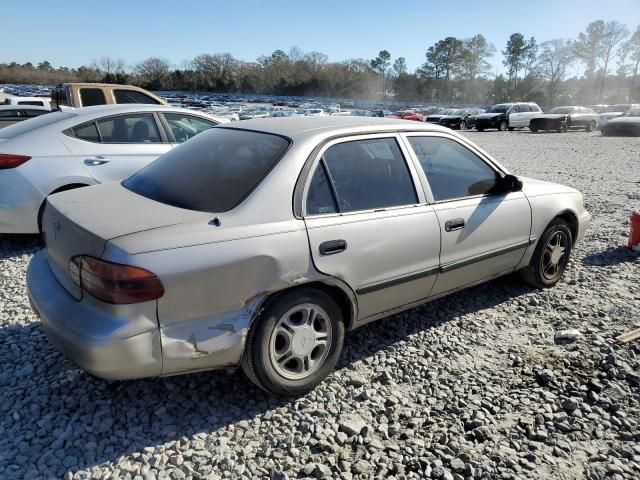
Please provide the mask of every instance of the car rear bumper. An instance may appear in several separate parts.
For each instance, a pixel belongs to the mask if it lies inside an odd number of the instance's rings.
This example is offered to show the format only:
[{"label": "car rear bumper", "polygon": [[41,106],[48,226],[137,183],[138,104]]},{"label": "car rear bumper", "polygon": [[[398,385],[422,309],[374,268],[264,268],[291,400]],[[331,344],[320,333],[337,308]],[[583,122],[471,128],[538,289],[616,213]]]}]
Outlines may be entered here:
[{"label": "car rear bumper", "polygon": [[0,171],[0,233],[22,233],[27,234],[38,233],[38,212],[45,198],[43,194],[21,175],[16,170],[12,169]]},{"label": "car rear bumper", "polygon": [[[43,329],[48,338],[53,345],[79,367],[96,376],[116,380],[158,376],[162,371],[161,341],[156,318],[127,318],[121,315],[110,314],[98,308],[89,300],[77,300],[70,295],[58,281],[50,269],[46,250],[42,250],[32,258],[27,271],[27,289],[29,298],[34,310],[40,317]],[[132,323],[148,325],[148,330],[132,334],[127,330]],[[122,306],[125,311],[128,306]]]}]

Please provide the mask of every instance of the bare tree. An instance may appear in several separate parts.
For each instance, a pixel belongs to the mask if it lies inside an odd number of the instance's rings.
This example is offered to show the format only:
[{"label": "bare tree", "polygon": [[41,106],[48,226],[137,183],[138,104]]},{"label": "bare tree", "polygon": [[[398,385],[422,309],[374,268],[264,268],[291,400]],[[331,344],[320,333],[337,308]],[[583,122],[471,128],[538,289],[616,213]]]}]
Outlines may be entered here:
[{"label": "bare tree", "polygon": [[553,105],[561,84],[565,78],[568,69],[575,60],[575,56],[573,51],[571,41],[559,39],[546,41],[541,44],[541,51],[536,66],[536,71],[540,76],[546,80],[547,96],[549,104]]},{"label": "bare tree", "polygon": [[153,90],[157,90],[162,89],[165,85],[165,81],[169,75],[170,63],[166,60],[156,57],[151,57],[136,65],[134,70],[140,79],[142,84],[147,88]]},{"label": "bare tree", "polygon": [[629,58],[632,62],[631,67],[631,72],[632,76],[631,80],[629,97],[629,101],[633,101],[637,98],[640,98],[640,95],[636,94],[635,90],[635,86],[639,71],[640,65],[640,26],[638,26],[636,30],[629,40],[625,43],[625,47],[628,53]]},{"label": "bare tree", "polygon": [[614,59],[616,54],[615,49],[628,35],[629,33],[625,25],[619,22],[613,21],[606,23],[603,33],[602,42],[602,55],[603,59],[602,76],[599,89],[598,98],[602,98],[607,73],[610,62]]}]

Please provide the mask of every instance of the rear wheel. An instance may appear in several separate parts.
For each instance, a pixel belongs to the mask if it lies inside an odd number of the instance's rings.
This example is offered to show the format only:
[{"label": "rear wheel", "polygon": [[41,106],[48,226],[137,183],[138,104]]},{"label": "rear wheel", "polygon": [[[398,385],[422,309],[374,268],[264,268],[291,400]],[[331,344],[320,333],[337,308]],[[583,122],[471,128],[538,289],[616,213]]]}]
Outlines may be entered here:
[{"label": "rear wheel", "polygon": [[242,361],[242,367],[246,375],[257,385],[273,395],[285,396],[305,394],[321,383],[334,367],[340,355],[344,340],[344,320],[340,308],[330,295],[318,289],[305,288],[291,291],[277,298],[254,322],[248,335]]},{"label": "rear wheel", "polygon": [[478,127],[476,127],[477,131],[479,132],[483,132],[484,130],[484,128]]},{"label": "rear wheel", "polygon": [[498,130],[501,131],[506,131],[508,126],[506,120],[502,120],[499,124],[498,126]]},{"label": "rear wheel", "polygon": [[465,120],[462,120],[460,123],[460,130],[465,130],[467,129],[467,125]]},{"label": "rear wheel", "polygon": [[531,132],[536,133],[539,131],[539,127],[536,125],[530,125],[529,130],[530,128]]},{"label": "rear wheel", "polygon": [[565,270],[569,260],[573,244],[572,235],[567,222],[560,218],[556,218],[550,224],[544,232],[538,243],[528,266],[521,270],[521,274],[524,281],[528,284],[536,288],[548,288],[554,286],[561,278]]}]

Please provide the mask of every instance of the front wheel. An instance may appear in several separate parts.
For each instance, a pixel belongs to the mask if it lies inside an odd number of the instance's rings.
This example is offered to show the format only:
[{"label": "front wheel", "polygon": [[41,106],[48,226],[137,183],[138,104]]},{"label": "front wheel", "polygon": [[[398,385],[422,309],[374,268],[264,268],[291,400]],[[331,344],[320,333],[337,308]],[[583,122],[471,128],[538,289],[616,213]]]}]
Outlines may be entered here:
[{"label": "front wheel", "polygon": [[499,124],[498,129],[500,131],[506,131],[508,126],[506,121],[504,120],[502,120]]},{"label": "front wheel", "polygon": [[549,225],[542,235],[540,239],[528,266],[521,270],[521,274],[524,281],[531,286],[535,288],[548,288],[554,286],[561,278],[565,270],[569,260],[573,243],[571,231],[566,221],[560,218],[556,218]]},{"label": "front wheel", "polygon": [[466,130],[467,128],[467,126],[466,121],[463,120],[461,121],[459,126],[460,130]]},{"label": "front wheel", "polygon": [[302,395],[312,390],[332,371],[340,355],[344,340],[344,321],[341,310],[333,298],[322,290],[306,288],[292,291],[276,298],[254,322],[248,334],[242,361],[242,368],[249,379],[271,394],[281,396]]},{"label": "front wheel", "polygon": [[529,130],[530,128],[531,132],[536,133],[539,131],[539,127],[535,125],[530,125]]}]

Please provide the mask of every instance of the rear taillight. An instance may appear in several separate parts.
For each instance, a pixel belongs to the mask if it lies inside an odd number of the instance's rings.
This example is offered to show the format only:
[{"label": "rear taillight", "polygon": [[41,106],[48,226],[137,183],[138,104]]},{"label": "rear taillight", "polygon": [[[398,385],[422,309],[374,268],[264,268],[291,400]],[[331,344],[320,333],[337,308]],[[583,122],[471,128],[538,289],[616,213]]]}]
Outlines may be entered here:
[{"label": "rear taillight", "polygon": [[130,304],[153,300],[162,297],[165,288],[155,274],[139,267],[108,262],[89,256],[78,256],[71,259],[70,266],[70,275],[75,284],[91,295],[105,302],[115,304]]},{"label": "rear taillight", "polygon": [[6,169],[10,169],[15,168],[31,159],[33,157],[21,155],[7,154],[0,154],[0,170]]}]

